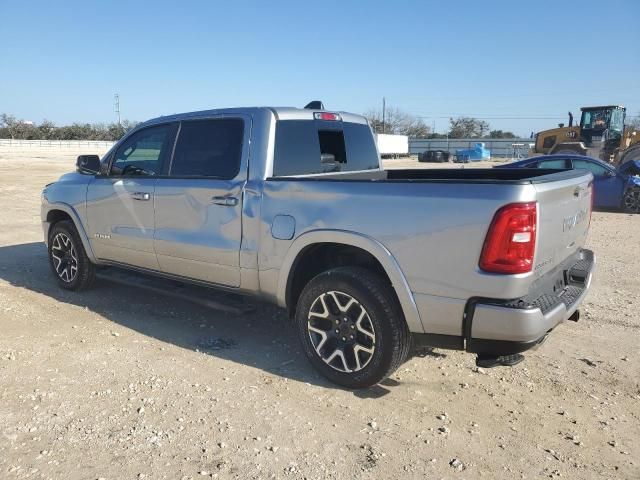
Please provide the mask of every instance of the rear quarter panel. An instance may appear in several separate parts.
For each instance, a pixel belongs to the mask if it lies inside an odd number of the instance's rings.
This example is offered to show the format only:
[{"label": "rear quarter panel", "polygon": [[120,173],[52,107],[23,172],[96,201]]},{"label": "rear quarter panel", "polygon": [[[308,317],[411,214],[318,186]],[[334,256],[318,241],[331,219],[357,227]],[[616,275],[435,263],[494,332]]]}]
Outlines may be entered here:
[{"label": "rear quarter panel", "polygon": [[[388,249],[399,264],[412,292],[463,299],[473,296],[489,296],[499,298],[512,298],[523,295],[527,286],[504,276],[485,274],[478,269],[478,262],[486,233],[495,212],[499,207],[511,202],[535,201],[536,191],[532,185],[505,184],[498,186],[490,184],[454,184],[450,183],[269,180],[264,184],[259,270],[279,269],[283,258],[297,237],[315,229],[331,229],[354,232],[375,239]],[[291,240],[279,240],[272,237],[271,226],[275,215],[289,215],[295,219],[295,234]]]}]

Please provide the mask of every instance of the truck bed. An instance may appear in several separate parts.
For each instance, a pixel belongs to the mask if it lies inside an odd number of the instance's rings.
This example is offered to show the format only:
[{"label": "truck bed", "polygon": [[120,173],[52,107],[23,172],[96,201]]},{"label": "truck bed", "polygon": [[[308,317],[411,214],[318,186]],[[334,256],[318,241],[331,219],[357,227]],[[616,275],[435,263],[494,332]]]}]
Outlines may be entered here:
[{"label": "truck bed", "polygon": [[[530,169],[419,169],[344,173],[271,178],[264,183],[261,216],[264,227],[260,250],[270,253],[260,258],[260,271],[278,270],[291,244],[273,237],[272,225],[276,216],[287,216],[295,237],[304,237],[308,232],[331,231],[323,241],[330,241],[340,232],[356,232],[358,236],[373,240],[384,247],[399,265],[416,300],[425,309],[422,319],[426,332],[460,336],[464,308],[469,297],[479,297],[508,300],[528,296],[559,265],[582,248],[588,230],[591,174],[579,170]],[[488,229],[496,212],[502,207],[515,202],[521,203],[536,202],[538,219],[534,270],[526,274],[503,275],[481,271],[478,264]],[[459,318],[459,323],[441,320],[452,316]]]},{"label": "truck bed", "polygon": [[421,169],[391,170],[385,171],[387,181],[420,181],[462,183],[500,183],[523,184],[535,184],[580,177],[584,174],[573,170],[543,169],[528,169],[522,168],[502,169],[485,168],[481,169],[471,168],[467,169],[453,168],[451,169]]},{"label": "truck bed", "polygon": [[268,180],[322,181],[342,181],[355,182],[365,181],[386,182],[437,183],[511,184],[516,185],[537,184],[581,177],[583,174],[574,170],[512,168],[514,169],[472,168],[467,169],[461,168],[444,169],[397,169],[380,171],[348,172],[342,173],[315,175],[283,177],[273,177]]}]

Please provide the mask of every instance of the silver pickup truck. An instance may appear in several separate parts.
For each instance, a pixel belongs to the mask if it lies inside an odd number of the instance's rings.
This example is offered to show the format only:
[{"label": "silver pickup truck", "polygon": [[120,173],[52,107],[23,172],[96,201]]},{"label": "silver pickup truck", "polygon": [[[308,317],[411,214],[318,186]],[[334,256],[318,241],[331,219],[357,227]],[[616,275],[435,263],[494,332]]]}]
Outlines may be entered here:
[{"label": "silver pickup truck", "polygon": [[507,364],[526,350],[541,343],[552,329],[565,320],[578,318],[578,308],[590,286],[595,255],[583,248],[591,217],[592,176],[589,172],[533,169],[490,169],[382,170],[372,130],[363,116],[326,110],[318,103],[303,108],[247,108],[203,111],[155,118],[132,130],[103,157],[79,156],[76,171],[45,187],[42,196],[42,224],[52,270],[63,289],[80,290],[89,287],[99,266],[115,266],[260,297],[287,309],[310,362],[331,381],[352,388],[371,386],[392,374],[418,346],[467,350],[490,364]]}]

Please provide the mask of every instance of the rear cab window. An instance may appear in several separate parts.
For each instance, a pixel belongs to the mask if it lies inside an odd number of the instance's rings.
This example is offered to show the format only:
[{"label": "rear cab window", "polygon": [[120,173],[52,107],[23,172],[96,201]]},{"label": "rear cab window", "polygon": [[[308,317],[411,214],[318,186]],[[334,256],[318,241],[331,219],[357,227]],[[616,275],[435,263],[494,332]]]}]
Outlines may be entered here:
[{"label": "rear cab window", "polygon": [[379,159],[372,131],[368,124],[351,122],[316,120],[279,120],[276,125],[273,175],[277,177],[342,172],[349,172],[379,169]]}]

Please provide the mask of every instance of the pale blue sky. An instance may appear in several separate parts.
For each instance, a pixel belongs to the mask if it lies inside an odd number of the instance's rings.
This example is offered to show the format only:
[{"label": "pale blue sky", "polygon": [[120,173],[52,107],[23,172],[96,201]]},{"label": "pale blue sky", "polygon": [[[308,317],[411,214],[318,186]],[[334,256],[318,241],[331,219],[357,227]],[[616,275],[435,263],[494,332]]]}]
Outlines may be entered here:
[{"label": "pale blue sky", "polygon": [[421,116],[438,131],[446,130],[449,116],[468,115],[485,118],[493,127],[524,134],[565,121],[568,109],[578,114],[580,106],[608,103],[623,103],[631,116],[640,114],[640,0],[580,1],[450,1],[446,2],[282,1],[129,1],[0,1],[0,110],[30,120],[50,119],[59,124],[75,121],[109,122],[114,120],[113,94],[120,93],[122,117],[139,121],[163,114],[228,106],[269,105],[302,106],[312,99],[321,99],[329,109],[361,112],[380,106],[383,95],[388,104]]}]

